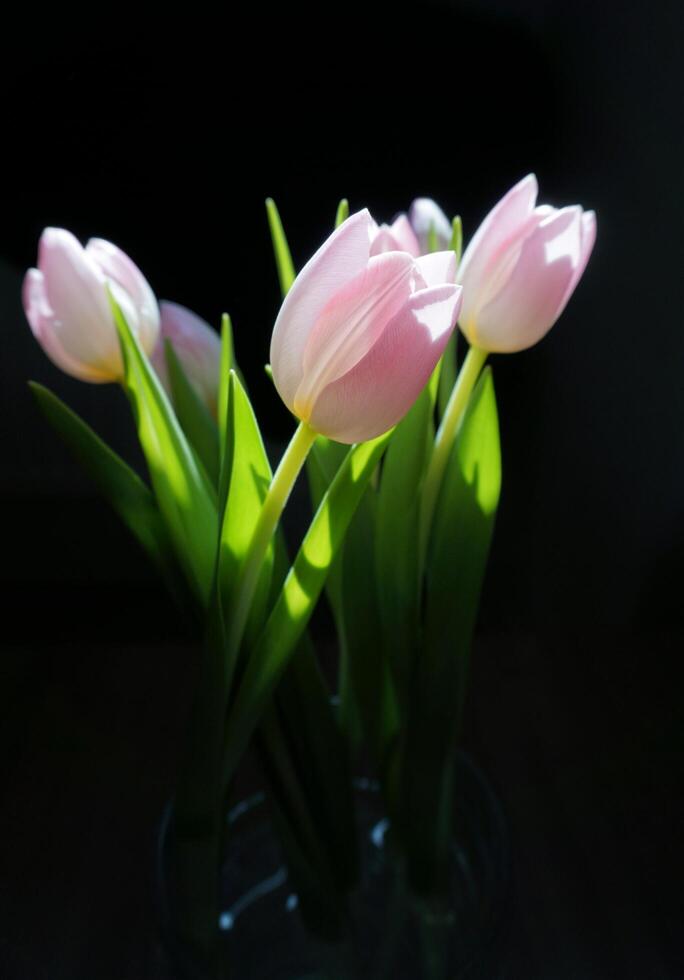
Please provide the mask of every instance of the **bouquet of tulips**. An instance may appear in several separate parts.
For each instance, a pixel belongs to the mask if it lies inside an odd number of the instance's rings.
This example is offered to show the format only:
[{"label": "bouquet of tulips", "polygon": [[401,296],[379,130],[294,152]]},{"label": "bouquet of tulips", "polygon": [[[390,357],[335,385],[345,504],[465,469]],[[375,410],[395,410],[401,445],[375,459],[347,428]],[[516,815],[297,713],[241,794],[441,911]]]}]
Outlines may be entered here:
[{"label": "bouquet of tulips", "polygon": [[[33,384],[39,406],[149,556],[196,629],[201,645],[198,683],[170,825],[183,942],[197,951],[208,977],[218,974],[219,871],[227,837],[226,812],[245,753],[252,748],[262,763],[271,814],[302,914],[310,930],[332,939],[343,929],[359,869],[352,775],[371,770],[392,830],[392,845],[412,893],[436,901],[445,893],[454,796],[453,765],[464,700],[470,645],[500,490],[501,470],[496,401],[488,354],[519,351],[538,342],[558,319],[583,272],[595,239],[595,215],[578,207],[537,206],[537,182],[532,174],[513,187],[490,212],[461,256],[461,225],[428,199],[419,199],[389,226],[340,202],[335,229],[297,275],[274,202],[266,203],[283,300],[272,334],[268,372],[297,429],[273,472],[235,355],[230,319],[224,315],[220,337],[196,315],[172,303],[158,303],[143,274],[116,245],[93,239],[84,247],[66,230],[44,230],[37,267],[26,274],[23,303],[34,335],[56,365],[84,382],[119,382],[128,397],[148,470],[143,478],[52,393]],[[333,613],[339,652],[335,685],[325,675],[306,628],[323,591]],[[308,475],[313,517],[296,551],[290,553],[280,525],[284,507],[303,466]],[[470,346],[457,351],[456,323]]]}]

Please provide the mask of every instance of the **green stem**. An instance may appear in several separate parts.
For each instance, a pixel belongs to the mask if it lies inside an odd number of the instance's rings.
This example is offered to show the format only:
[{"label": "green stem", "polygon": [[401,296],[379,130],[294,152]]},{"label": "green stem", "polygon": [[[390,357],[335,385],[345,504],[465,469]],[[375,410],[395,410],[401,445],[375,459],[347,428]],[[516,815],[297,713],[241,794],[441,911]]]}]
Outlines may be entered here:
[{"label": "green stem", "polygon": [[435,442],[422,490],[420,522],[420,550],[421,560],[424,565],[434,511],[455,436],[464,413],[472,390],[488,355],[484,350],[471,346],[460,371],[435,438]]},{"label": "green stem", "polygon": [[230,616],[228,646],[231,658],[235,657],[241,643],[262,565],[267,549],[300,470],[316,437],[316,433],[304,421],[300,423],[280,462],[263,503],[255,529],[239,575],[237,589]]}]

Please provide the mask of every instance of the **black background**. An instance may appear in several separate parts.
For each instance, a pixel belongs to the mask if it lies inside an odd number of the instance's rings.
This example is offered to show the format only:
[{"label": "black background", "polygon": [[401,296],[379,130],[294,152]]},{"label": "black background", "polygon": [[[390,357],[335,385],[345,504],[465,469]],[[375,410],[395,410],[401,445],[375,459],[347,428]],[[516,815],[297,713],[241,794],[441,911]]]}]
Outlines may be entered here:
[{"label": "black background", "polygon": [[531,169],[538,174],[541,201],[596,209],[599,237],[588,270],[561,321],[538,347],[517,356],[493,358],[502,429],[505,486],[480,617],[466,742],[496,782],[512,825],[517,885],[510,970],[513,977],[678,977],[684,974],[678,931],[682,872],[682,654],[684,562],[682,68],[683,16],[678,2],[552,5],[528,0],[519,4],[424,2],[410,8],[338,5],[327,12],[263,10],[247,28],[229,7],[216,20],[166,15],[153,25],[122,9],[96,23],[40,20],[19,26],[4,39],[0,235],[0,404],[3,621],[2,761],[7,771],[0,814],[3,854],[0,960],[8,977],[144,977],[143,940],[153,929],[149,858],[157,815],[170,790],[193,668],[183,629],[145,562],[35,412],[24,382],[31,376],[51,386],[129,458],[137,458],[128,410],[118,389],[83,385],[60,374],[40,352],[22,316],[18,287],[45,224],[115,241],[142,267],[158,296],[184,303],[215,324],[225,308],[233,317],[238,357],[249,379],[262,426],[275,451],[293,425],[262,373],[279,297],[262,201],[271,194],[279,205],[297,264],[328,234],[340,196],[386,220],[423,194],[463,217],[466,237],[505,190]]}]

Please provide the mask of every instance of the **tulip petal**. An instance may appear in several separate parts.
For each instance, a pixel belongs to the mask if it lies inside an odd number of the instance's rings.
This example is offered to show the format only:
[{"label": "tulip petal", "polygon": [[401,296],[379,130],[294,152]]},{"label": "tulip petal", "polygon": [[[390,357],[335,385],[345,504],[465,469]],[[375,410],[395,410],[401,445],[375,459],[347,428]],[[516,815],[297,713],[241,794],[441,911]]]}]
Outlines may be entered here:
[{"label": "tulip petal", "polygon": [[596,216],[594,211],[587,211],[582,214],[581,221],[581,231],[580,254],[575,273],[562,303],[561,312],[564,308],[584,272],[595,243],[597,227],[596,224]]},{"label": "tulip petal", "polygon": [[446,283],[454,283],[456,278],[456,256],[453,251],[449,250],[425,255],[417,259],[416,263],[424,279],[427,286],[439,285]]},{"label": "tulip petal", "polygon": [[477,296],[486,284],[489,263],[493,255],[498,254],[507,241],[518,234],[521,226],[533,211],[538,191],[537,181],[534,174],[529,174],[509,191],[494,207],[481,224],[465,250],[458,272],[458,282],[467,283],[466,304],[468,304],[468,296]]},{"label": "tulip petal", "polygon": [[[92,257],[86,254],[84,249],[74,235],[62,228],[46,228],[40,238],[39,247],[38,267],[45,277],[45,285],[49,303],[59,318],[71,313],[76,308],[87,314],[100,313],[110,310],[105,288],[106,281],[105,276]],[[108,319],[113,321],[110,313]]]},{"label": "tulip petal", "polygon": [[499,294],[510,278],[518,262],[524,244],[543,221],[557,212],[554,208],[544,205],[536,208],[522,221],[519,227],[490,254],[480,261],[481,274],[477,289],[473,284],[473,279],[469,272],[465,277],[458,276],[464,287],[464,300],[461,318],[461,323],[469,323],[477,319],[478,312]]},{"label": "tulip petal", "polygon": [[302,269],[284,300],[275,324],[271,341],[270,358],[274,381],[281,398],[291,407],[303,373],[302,359],[307,340],[321,312],[343,282],[355,276],[365,268],[369,258],[372,220],[369,211],[365,209],[349,217],[326,241]]},{"label": "tulip petal", "polygon": [[409,409],[428,380],[446,346],[460,309],[461,289],[452,283],[418,290],[391,320],[367,354],[346,374],[327,386],[317,399],[310,421],[315,429],[340,442],[353,443],[371,439],[392,427]]},{"label": "tulip petal", "polygon": [[442,248],[446,248],[450,242],[452,234],[452,226],[445,214],[433,199],[423,197],[414,200],[409,210],[409,221],[418,240],[420,249],[422,253],[428,252],[430,231],[434,229],[438,243]]},{"label": "tulip petal", "polygon": [[[107,277],[119,284],[132,299],[136,315],[135,322],[138,327],[138,336],[142,347],[148,354],[153,350],[159,335],[160,314],[156,298],[150,286],[140,270],[126,254],[114,244],[103,239],[90,239],[85,248],[85,252],[92,257]],[[130,325],[132,320],[126,318]]]},{"label": "tulip petal", "polygon": [[386,224],[379,226],[373,237],[372,243],[370,249],[370,256],[376,256],[387,252],[396,251],[401,251],[392,233],[390,227]]},{"label": "tulip petal", "polygon": [[120,349],[107,294],[105,276],[92,257],[88,255],[74,236],[64,229],[47,228],[40,238],[38,269],[43,273],[47,300],[55,315],[54,328],[58,334],[60,345],[72,359],[84,365],[97,374],[112,380],[121,376],[122,366]]},{"label": "tulip petal", "polygon": [[390,227],[391,235],[398,244],[400,250],[408,252],[416,258],[421,254],[421,250],[419,242],[406,214],[401,214],[395,220]]},{"label": "tulip petal", "polygon": [[326,386],[345,374],[359,362],[375,343],[387,324],[405,305],[415,287],[416,277],[416,263],[407,252],[391,251],[372,257],[365,268],[336,292],[319,316],[309,336],[303,355],[303,377],[295,395],[294,410],[298,417],[307,420],[320,393]]},{"label": "tulip petal", "polygon": [[111,377],[81,362],[66,351],[59,339],[59,331],[56,327],[55,316],[47,298],[43,273],[37,269],[29,269],[26,274],[23,284],[22,295],[24,309],[33,334],[51,360],[62,370],[68,374],[81,380],[94,383],[110,381]]},{"label": "tulip petal", "polygon": [[169,391],[169,385],[164,346],[164,341],[169,339],[187,377],[211,412],[215,415],[219,381],[221,342],[217,333],[202,319],[187,308],[169,301],[161,301],[160,306],[161,326],[159,338],[150,359],[165,388]]},{"label": "tulip petal", "polygon": [[516,264],[507,282],[497,295],[478,312],[475,329],[465,321],[465,332],[471,342],[492,352],[511,352],[525,349],[540,340],[556,321],[570,293],[570,286],[576,281],[575,274],[581,259],[581,207],[559,209],[539,224],[536,230],[525,241]]},{"label": "tulip petal", "polygon": [[421,253],[420,245],[406,215],[402,214],[396,219],[391,226],[384,224],[377,228],[371,246],[370,254],[374,256],[389,251],[404,251],[417,258]]}]

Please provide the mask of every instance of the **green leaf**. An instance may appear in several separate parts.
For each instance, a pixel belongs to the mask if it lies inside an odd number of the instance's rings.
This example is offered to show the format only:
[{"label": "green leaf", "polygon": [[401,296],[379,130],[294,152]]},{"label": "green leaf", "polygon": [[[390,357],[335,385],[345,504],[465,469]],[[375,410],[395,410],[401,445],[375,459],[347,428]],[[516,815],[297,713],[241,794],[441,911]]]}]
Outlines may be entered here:
[{"label": "green leaf", "polygon": [[[438,377],[437,409],[439,419],[443,417],[457,377],[458,326],[453,331],[440,362],[440,369]],[[449,248],[455,252],[457,267],[460,262],[463,242],[461,216],[455,216],[452,223],[452,235]]]},{"label": "green leaf", "polygon": [[226,755],[225,774],[228,779],[239,760],[260,717],[293,653],[314,609],[332,563],[338,551],[355,510],[391,435],[389,432],[375,440],[357,445],[350,449],[344,462],[326,493],[307,532],[275,605],[251,654],[228,721],[226,737]]},{"label": "green leaf", "polygon": [[453,217],[452,226],[452,236],[450,244],[450,249],[456,253],[457,266],[460,262],[462,253],[463,237],[462,222],[460,216]]},{"label": "green leaf", "polygon": [[[234,367],[234,349],[231,318],[225,312],[222,317],[219,386],[217,402],[217,411],[220,449],[219,466],[222,471],[226,448],[226,437],[228,414],[229,388],[230,382],[230,372]],[[219,492],[219,500],[225,500],[224,495]]]},{"label": "green leaf", "polygon": [[[278,805],[277,827],[293,880],[302,872],[301,861],[319,868],[312,876],[308,888],[333,874],[326,891],[345,890],[356,872],[355,826],[347,747],[337,721],[328,686],[320,670],[313,647],[305,630],[275,692],[273,701],[261,722],[256,742],[262,763],[266,767],[271,797]],[[272,607],[279,594],[290,565],[283,533],[280,527],[275,536],[275,561],[268,609]],[[279,724],[282,719],[285,738],[274,736],[274,724]],[[319,835],[324,843],[322,848],[310,848]]]},{"label": "green leaf", "polygon": [[266,201],[266,208],[281,290],[283,297],[287,294],[296,276],[296,272],[278,210],[273,199],[269,198]]},{"label": "green leaf", "polygon": [[438,887],[449,835],[451,771],[455,742],[460,726],[466,686],[471,642],[501,488],[501,462],[497,411],[491,368],[486,369],[475,387],[450,456],[436,508],[427,568],[425,627],[424,646],[415,679],[415,695],[407,730],[409,735],[404,776],[404,806],[413,886],[426,893]]},{"label": "green leaf", "polygon": [[165,354],[174,409],[181,426],[213,485],[217,487],[219,467],[219,437],[217,425],[208,409],[187,377],[171,343],[167,338],[165,342]]},{"label": "green leaf", "polygon": [[437,396],[437,410],[440,420],[444,415],[458,374],[457,365],[458,327],[455,327],[450,337],[441,359]]},{"label": "green leaf", "polygon": [[440,245],[434,223],[431,223],[428,231],[427,242],[428,252],[431,253],[436,252],[440,250]]},{"label": "green leaf", "polygon": [[[361,729],[355,702],[350,687],[348,646],[344,607],[343,586],[343,573],[344,551],[358,517],[358,510],[341,547],[329,570],[325,586],[327,598],[333,615],[339,650],[339,718],[351,744],[358,746],[361,739]],[[306,467],[313,510],[317,510],[326,491],[332,482],[346,455],[347,447],[322,436],[318,436],[307,459]],[[359,506],[360,510],[369,491],[367,490]]]},{"label": "green leaf", "polygon": [[[311,810],[315,824],[321,830],[338,884],[345,888],[355,878],[357,861],[352,790],[347,745],[337,720],[328,685],[320,669],[312,644],[305,630],[274,694],[274,708],[284,720],[289,739],[289,752],[308,806]],[[275,535],[275,565],[272,579],[270,609],[279,594],[290,565],[281,527]],[[269,749],[269,742],[265,739],[261,749],[268,754],[271,767],[279,770],[278,758]],[[330,766],[330,759],[336,759],[336,765]]]},{"label": "green leaf", "polygon": [[335,225],[336,229],[349,217],[349,201],[344,197],[339,203],[336,214]]},{"label": "green leaf", "polygon": [[157,503],[165,521],[179,560],[185,570],[193,590],[205,606],[209,600],[214,568],[218,527],[215,492],[207,481],[181,428],[160,382],[116,302],[110,297],[121,344],[124,364],[124,381],[136,418],[139,439],[146,459]]},{"label": "green leaf", "polygon": [[449,460],[436,507],[427,568],[426,645],[430,658],[439,659],[443,651],[465,646],[470,639],[475,620],[480,589],[485,570],[501,486],[501,460],[497,409],[491,368],[486,368],[473,391]]},{"label": "green leaf", "polygon": [[[386,746],[393,736],[397,722],[396,697],[383,649],[378,607],[374,554],[368,543],[375,541],[375,516],[377,509],[377,494],[370,484],[363,495],[345,536],[344,542],[330,568],[326,582],[326,591],[333,613],[340,650],[339,682],[340,720],[350,742],[358,747],[363,732],[375,764],[381,766]],[[316,509],[345,459],[346,447],[319,435],[307,460],[307,467],[312,501]]]},{"label": "green leaf", "polygon": [[421,592],[419,576],[420,563],[419,546],[420,488],[433,436],[432,411],[433,403],[427,386],[412,407],[396,428],[383,460],[376,520],[375,553],[375,575],[384,647],[396,681],[402,707],[409,696],[413,664],[420,646],[420,608]]},{"label": "green leaf", "polygon": [[375,490],[369,486],[363,496],[348,530],[340,556],[342,564],[341,607],[343,634],[340,693],[340,715],[353,738],[357,718],[376,771],[382,773],[387,761],[387,753],[397,733],[399,718],[396,688],[392,676],[381,624],[375,554],[371,543],[376,541],[376,531],[381,504]]},{"label": "green leaf", "polygon": [[[349,451],[347,446],[319,435],[317,436],[307,460],[307,475],[309,482],[309,487],[314,510],[318,508],[326,491],[334,479],[340,467],[344,462]],[[315,464],[309,468],[310,461]]]},{"label": "green leaf", "polygon": [[[222,520],[218,564],[218,583],[221,605],[225,621],[229,623],[238,574],[249,548],[262,505],[272,478],[271,469],[256,418],[247,395],[236,373],[231,370],[227,438],[227,443],[230,447],[227,498]],[[246,630],[245,638],[248,645],[261,622],[268,597],[273,566],[274,551],[272,543],[265,555]],[[227,665],[230,673],[235,663]]]},{"label": "green leaf", "polygon": [[501,485],[501,460],[497,408],[491,369],[486,367],[472,394],[449,460],[436,507],[427,568],[425,648],[423,661],[436,709],[439,705],[451,719],[457,721],[463,704],[470,645],[476,618],[480,591],[485,572]]},{"label": "green leaf", "polygon": [[[310,494],[314,513],[318,508],[324,495],[345,459],[348,447],[319,435],[316,439],[306,461],[306,468]],[[335,619],[338,632],[343,631],[342,612],[341,551],[330,568],[326,582],[326,593]]]},{"label": "green leaf", "polygon": [[151,491],[132,468],[123,460],[75,413],[56,396],[42,385],[30,381],[30,387],[45,418],[60,436],[103,495],[149,556],[162,575],[174,595],[180,600],[183,593],[182,584],[179,580],[176,560],[167,531]]}]

